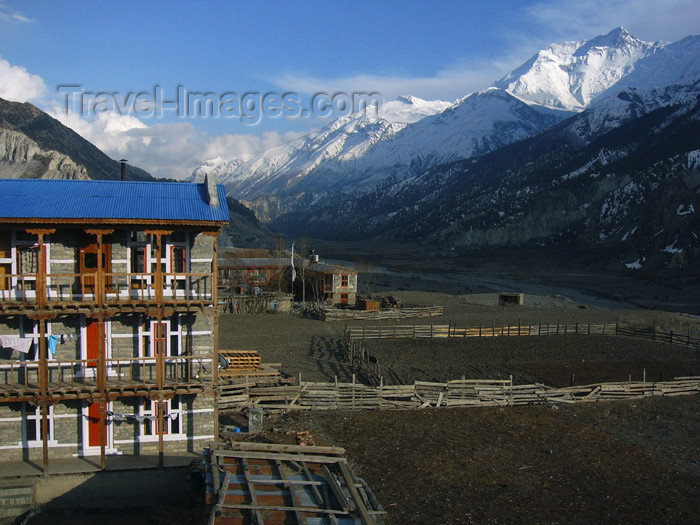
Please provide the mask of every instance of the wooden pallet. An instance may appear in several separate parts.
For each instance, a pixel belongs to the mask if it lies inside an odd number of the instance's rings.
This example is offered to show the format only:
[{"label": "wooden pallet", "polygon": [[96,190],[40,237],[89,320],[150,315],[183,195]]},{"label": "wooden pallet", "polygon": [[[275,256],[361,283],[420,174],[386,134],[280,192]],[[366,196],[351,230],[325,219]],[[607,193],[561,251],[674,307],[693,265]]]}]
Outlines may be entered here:
[{"label": "wooden pallet", "polygon": [[228,365],[226,369],[219,372],[220,375],[228,375],[248,371],[255,371],[261,369],[261,358],[256,351],[232,350],[220,350],[218,354],[228,360]]}]

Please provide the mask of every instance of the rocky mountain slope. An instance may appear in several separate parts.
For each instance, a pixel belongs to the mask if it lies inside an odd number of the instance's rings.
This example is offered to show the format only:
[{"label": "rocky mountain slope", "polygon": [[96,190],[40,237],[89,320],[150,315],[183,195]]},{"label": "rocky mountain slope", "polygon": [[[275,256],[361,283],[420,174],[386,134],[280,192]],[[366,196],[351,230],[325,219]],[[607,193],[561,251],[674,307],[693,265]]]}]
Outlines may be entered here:
[{"label": "rocky mountain slope", "polygon": [[[86,173],[90,179],[117,179],[121,175],[119,162],[110,158],[99,149],[76,133],[30,103],[18,103],[0,99],[0,130],[4,131],[0,147],[3,152],[0,162],[4,165],[2,177],[13,175],[54,177],[60,174],[71,175],[67,178],[84,178]],[[139,168],[127,165],[126,176],[128,180],[151,180],[152,176]],[[43,171],[35,166],[46,164],[45,157],[56,159],[50,163],[50,169],[65,163],[63,170],[47,169]],[[65,161],[66,156],[70,158],[75,165],[83,167],[84,173],[78,168],[69,168]],[[7,165],[18,162],[24,163],[24,168],[18,167],[11,168]],[[18,134],[23,135],[27,140],[21,139]]]},{"label": "rocky mountain slope", "polygon": [[305,214],[298,212],[281,216],[271,223],[276,229],[321,237],[355,239],[369,237],[429,241],[450,246],[509,245],[568,245],[605,244],[625,246],[625,256],[616,263],[631,269],[654,271],[660,267],[687,267],[700,258],[700,214],[700,174],[698,163],[700,156],[700,81],[643,90],[630,89],[604,99],[582,113],[537,136],[499,149],[479,158],[437,166],[407,180],[386,185],[359,198],[340,201]]}]

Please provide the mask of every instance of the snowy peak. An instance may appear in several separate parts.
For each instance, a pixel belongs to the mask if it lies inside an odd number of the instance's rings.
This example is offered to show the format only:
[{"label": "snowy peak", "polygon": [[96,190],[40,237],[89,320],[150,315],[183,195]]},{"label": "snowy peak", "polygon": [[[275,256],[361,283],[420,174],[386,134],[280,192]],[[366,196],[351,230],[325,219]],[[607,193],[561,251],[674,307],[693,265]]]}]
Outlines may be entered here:
[{"label": "snowy peak", "polygon": [[664,46],[660,43],[649,43],[639,40],[621,26],[604,35],[600,35],[588,41],[573,41],[560,44],[551,44],[539,52],[524,64],[496,82],[496,86],[528,102],[552,108],[580,111],[587,107],[593,98],[612,86],[634,70],[635,64],[640,60],[652,55]]},{"label": "snowy peak", "polygon": [[394,124],[408,124],[416,122],[424,118],[441,112],[450,107],[453,103],[440,100],[427,101],[415,96],[407,95],[401,95],[394,101],[387,102],[382,105],[379,116],[384,119]]},{"label": "snowy peak", "polygon": [[196,169],[194,171],[188,180],[192,182],[200,183],[204,181],[205,177],[209,174],[215,176],[217,181],[221,181],[225,174],[234,170],[244,163],[241,159],[225,160],[221,157],[217,157],[215,158],[206,160]]}]

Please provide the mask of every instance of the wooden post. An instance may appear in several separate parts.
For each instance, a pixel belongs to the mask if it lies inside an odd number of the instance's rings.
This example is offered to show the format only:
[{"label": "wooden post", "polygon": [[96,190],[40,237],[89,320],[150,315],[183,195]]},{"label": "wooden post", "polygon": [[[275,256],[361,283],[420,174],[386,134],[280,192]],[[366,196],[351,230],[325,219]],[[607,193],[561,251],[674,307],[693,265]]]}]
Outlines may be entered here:
[{"label": "wooden post", "polygon": [[[106,398],[106,379],[105,336],[104,318],[101,316],[97,318],[98,326],[98,346],[97,373],[97,387],[100,394]],[[105,447],[106,443],[105,408],[105,404],[101,402],[100,407],[99,436],[100,434],[100,466],[103,471],[106,466],[106,452]]]},{"label": "wooden post", "polygon": [[45,307],[47,298],[46,289],[46,259],[45,261],[46,254],[44,242],[44,232],[37,232],[39,252],[38,257],[36,288],[36,297],[37,305],[40,309]]},{"label": "wooden post", "polygon": [[42,434],[43,462],[43,474],[48,477],[49,473],[48,430],[48,374],[46,338],[46,319],[39,318],[39,351],[40,355],[39,368],[39,383],[41,399]]},{"label": "wooden post", "polygon": [[161,261],[162,255],[161,251],[162,249],[162,232],[155,232],[156,246],[156,265],[155,280],[156,280],[155,287],[155,296],[158,307],[163,307],[163,277]]},{"label": "wooden post", "polygon": [[[163,428],[164,421],[163,420],[163,403],[165,402],[159,395],[156,405],[158,408],[158,420],[157,424],[159,433],[158,434],[158,444],[159,458],[158,465],[161,469],[164,465],[164,442],[163,437],[164,433]],[[216,431],[218,434],[218,420],[215,425],[216,425]]]},{"label": "wooden post", "polygon": [[45,397],[41,406],[42,430],[43,466],[43,472],[44,476],[49,476],[49,467],[48,444],[48,412],[49,410],[48,401]]}]

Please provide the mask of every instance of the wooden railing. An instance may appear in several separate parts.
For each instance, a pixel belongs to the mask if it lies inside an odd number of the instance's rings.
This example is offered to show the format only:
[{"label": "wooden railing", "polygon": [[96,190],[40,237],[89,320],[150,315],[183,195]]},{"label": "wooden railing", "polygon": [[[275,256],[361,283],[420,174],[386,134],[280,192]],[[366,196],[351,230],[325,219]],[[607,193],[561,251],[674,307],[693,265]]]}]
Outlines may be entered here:
[{"label": "wooden railing", "polygon": [[[165,356],[162,360],[155,357],[117,358],[105,358],[105,390],[170,388],[189,385],[203,385],[211,382],[212,360],[210,356]],[[47,362],[48,391],[92,392],[99,389],[99,368],[97,359],[83,359],[79,360],[52,360]],[[3,361],[0,365],[0,398],[31,394],[40,392],[40,363],[33,361]]]},{"label": "wooden railing", "polygon": [[[163,273],[159,284],[154,273],[102,273],[103,284],[99,284],[95,274],[66,273],[59,274],[53,273],[45,276],[45,286],[40,286],[37,275],[11,274],[0,276],[0,301],[6,304],[87,305],[101,304],[110,305],[137,304],[156,304],[160,302],[166,304],[211,303],[214,299],[214,279],[212,273]],[[38,294],[36,290],[45,290],[44,294]]]}]

